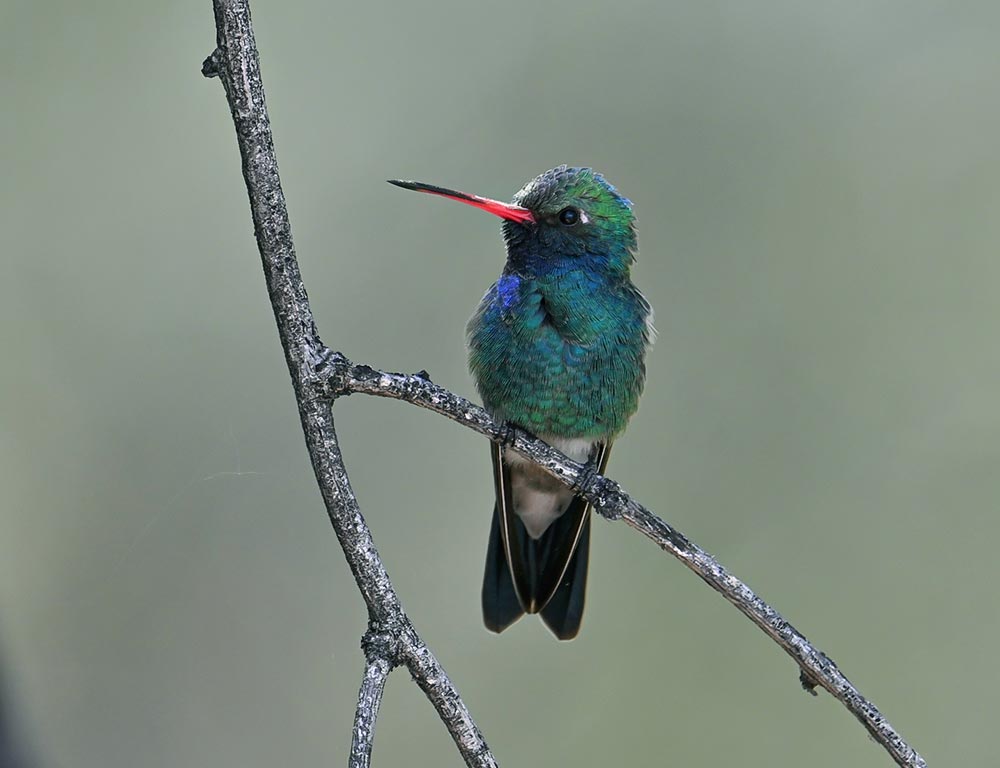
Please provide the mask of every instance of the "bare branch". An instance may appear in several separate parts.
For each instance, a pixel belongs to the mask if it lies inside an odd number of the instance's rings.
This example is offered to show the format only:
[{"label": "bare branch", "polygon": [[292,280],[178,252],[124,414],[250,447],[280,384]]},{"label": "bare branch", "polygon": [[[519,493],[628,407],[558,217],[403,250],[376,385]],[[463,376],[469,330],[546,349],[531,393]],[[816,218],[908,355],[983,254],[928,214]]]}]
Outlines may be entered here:
[{"label": "bare branch", "polygon": [[377,657],[367,662],[359,692],[359,698],[355,717],[349,768],[369,768],[370,764],[376,722],[385,685],[393,665],[384,658]]},{"label": "bare branch", "polygon": [[620,519],[677,558],[734,605],[798,663],[803,687],[813,694],[815,686],[821,686],[838,699],[865,727],[876,741],[883,746],[900,766],[919,768],[927,766],[922,757],[905,742],[874,704],[864,698],[830,658],[817,649],[776,611],[707,552],[626,494],[617,483],[572,460],[529,433],[493,419],[483,408],[432,383],[425,373],[410,375],[377,371],[365,365],[355,365],[335,353],[325,369],[331,397],[354,392],[406,401],[441,414],[517,451],[543,468],[587,499],[602,516],[612,520]]},{"label": "bare branch", "polygon": [[335,433],[331,404],[339,396],[355,392],[407,401],[442,414],[519,452],[583,496],[607,519],[621,519],[676,557],[732,603],[799,663],[801,680],[807,691],[821,685],[848,708],[901,767],[924,768],[927,763],[901,738],[873,704],[866,700],[830,660],[748,587],[725,570],[713,557],[627,495],[618,484],[575,462],[523,430],[495,421],[485,410],[430,382],[425,373],[407,375],[383,372],[351,363],[338,353],[330,352],[319,339],[295,256],[286,206],[280,185],[247,0],[214,0],[218,47],[204,63],[203,74],[222,79],[234,121],[265,278],[292,381],[310,457],[330,519],[369,611],[370,628],[363,642],[367,663],[359,696],[350,766],[369,765],[375,721],[386,680],[393,666],[405,664],[438,713],[468,765],[489,768],[497,764],[458,693],[405,614],[381,560],[350,485]]},{"label": "bare branch", "polygon": [[403,659],[417,685],[421,688],[432,704],[454,740],[467,765],[479,768],[496,768],[498,764],[486,744],[470,713],[459,697],[456,689],[449,681],[442,667],[426,645],[415,634],[405,640],[402,650]]},{"label": "bare branch", "polygon": [[[253,36],[248,0],[214,0],[217,47],[202,66],[204,75],[222,79],[236,131],[259,251],[279,334],[290,373],[309,455],[331,522],[367,606],[374,633],[388,635],[402,644],[402,659],[437,709],[469,766],[490,766],[496,763],[458,693],[429,649],[423,644],[403,610],[360,511],[343,462],[321,373],[323,361],[329,354],[319,338],[298,267],[266,109],[258,55]],[[367,687],[373,696],[381,693],[383,661],[392,665],[393,659],[370,659],[372,678]],[[376,706],[358,749],[370,747]],[[363,684],[360,697],[367,695]],[[352,762],[358,750],[352,750]]]}]

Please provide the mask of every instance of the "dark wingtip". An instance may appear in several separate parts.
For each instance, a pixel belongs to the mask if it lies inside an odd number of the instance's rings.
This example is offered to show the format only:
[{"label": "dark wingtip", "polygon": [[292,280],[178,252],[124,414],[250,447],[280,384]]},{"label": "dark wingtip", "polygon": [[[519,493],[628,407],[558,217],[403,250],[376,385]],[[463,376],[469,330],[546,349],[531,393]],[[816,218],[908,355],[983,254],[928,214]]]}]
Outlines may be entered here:
[{"label": "dark wingtip", "polygon": [[386,181],[393,185],[404,189],[413,190],[417,190],[419,189],[416,182],[405,180],[394,179],[390,179]]}]

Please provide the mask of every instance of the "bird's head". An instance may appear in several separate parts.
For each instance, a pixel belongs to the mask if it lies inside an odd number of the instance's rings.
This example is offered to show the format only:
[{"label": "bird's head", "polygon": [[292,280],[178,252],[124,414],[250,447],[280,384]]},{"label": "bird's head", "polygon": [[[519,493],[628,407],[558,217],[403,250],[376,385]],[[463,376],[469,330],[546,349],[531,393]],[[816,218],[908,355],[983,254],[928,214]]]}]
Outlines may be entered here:
[{"label": "bird's head", "polygon": [[393,180],[389,182],[401,187],[447,197],[485,210],[504,219],[503,232],[507,246],[509,262],[514,269],[530,272],[571,269],[575,266],[626,275],[635,257],[637,245],[633,205],[599,174],[588,168],[570,167],[563,165],[543,173],[524,186],[514,197],[511,204],[418,182]]}]

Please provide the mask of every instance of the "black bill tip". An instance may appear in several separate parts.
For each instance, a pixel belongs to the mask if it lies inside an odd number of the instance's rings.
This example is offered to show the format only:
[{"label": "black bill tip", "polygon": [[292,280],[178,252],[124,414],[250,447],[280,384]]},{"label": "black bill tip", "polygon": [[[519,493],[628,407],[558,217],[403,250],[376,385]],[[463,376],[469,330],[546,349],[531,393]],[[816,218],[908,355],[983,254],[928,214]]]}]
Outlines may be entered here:
[{"label": "black bill tip", "polygon": [[474,202],[482,199],[467,193],[417,181],[409,180],[389,179],[388,183],[407,190],[422,192],[443,196],[468,202]]},{"label": "black bill tip", "polygon": [[395,186],[405,189],[417,191],[420,191],[421,186],[418,182],[406,180],[390,179],[386,181]]}]

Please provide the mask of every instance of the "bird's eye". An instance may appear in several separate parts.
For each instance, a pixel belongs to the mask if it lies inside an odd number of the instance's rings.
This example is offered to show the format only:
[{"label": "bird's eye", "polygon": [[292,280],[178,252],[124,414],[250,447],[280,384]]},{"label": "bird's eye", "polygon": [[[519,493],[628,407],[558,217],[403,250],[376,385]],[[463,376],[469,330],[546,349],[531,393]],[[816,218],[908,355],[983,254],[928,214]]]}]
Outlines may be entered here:
[{"label": "bird's eye", "polygon": [[558,216],[560,223],[566,226],[575,226],[580,220],[580,213],[576,208],[568,207],[559,212]]}]

